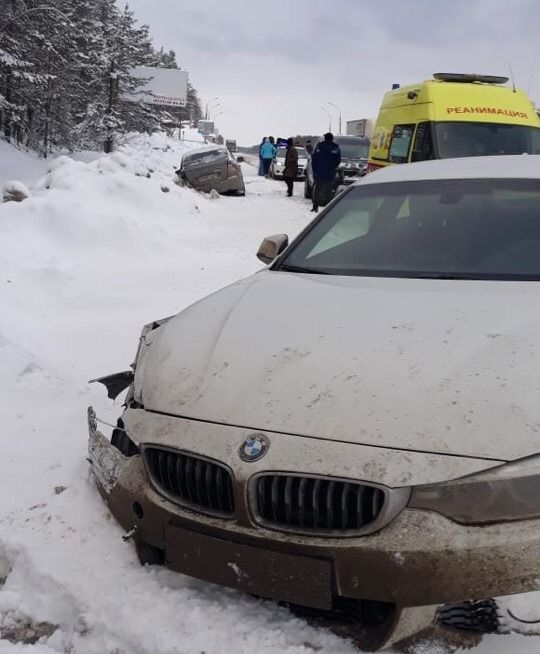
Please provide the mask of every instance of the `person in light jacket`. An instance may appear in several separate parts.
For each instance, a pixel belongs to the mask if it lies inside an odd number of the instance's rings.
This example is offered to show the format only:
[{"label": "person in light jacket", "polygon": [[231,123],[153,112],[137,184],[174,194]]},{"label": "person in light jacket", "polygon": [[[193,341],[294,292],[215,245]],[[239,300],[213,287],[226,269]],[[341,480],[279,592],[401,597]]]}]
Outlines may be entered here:
[{"label": "person in light jacket", "polygon": [[287,196],[290,197],[293,195],[294,181],[297,176],[298,168],[298,152],[295,146],[292,138],[287,138],[287,145],[283,175],[284,180],[287,186]]},{"label": "person in light jacket", "polygon": [[276,149],[274,145],[270,142],[268,138],[265,138],[260,148],[260,152],[263,163],[263,172],[266,177],[268,177],[270,166],[272,161],[276,154]]},{"label": "person in light jacket", "polygon": [[317,213],[319,206],[326,206],[333,196],[336,189],[336,172],[341,160],[341,152],[338,144],[334,142],[333,134],[329,132],[324,135],[324,141],[319,142],[315,148],[311,157],[313,175],[314,179],[313,200],[313,206],[312,211]]},{"label": "person in light jacket", "polygon": [[258,175],[260,176],[264,176],[264,166],[261,151],[263,145],[265,141],[266,137],[263,137],[259,146],[259,160]]}]

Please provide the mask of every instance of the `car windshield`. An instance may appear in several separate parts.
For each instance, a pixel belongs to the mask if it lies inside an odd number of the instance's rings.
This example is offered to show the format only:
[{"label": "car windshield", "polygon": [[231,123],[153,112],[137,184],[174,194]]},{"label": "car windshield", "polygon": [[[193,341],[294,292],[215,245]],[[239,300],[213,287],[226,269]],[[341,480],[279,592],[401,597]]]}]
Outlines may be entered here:
[{"label": "car windshield", "polygon": [[536,127],[517,125],[464,122],[440,122],[435,124],[435,137],[439,158],[468,157],[472,156],[522,154],[540,154],[540,129]]},{"label": "car windshield", "polygon": [[212,163],[217,159],[227,157],[227,151],[223,149],[214,149],[212,150],[203,150],[191,153],[186,154],[183,159],[183,163],[187,165],[198,164]]},{"label": "car windshield", "polygon": [[[300,158],[305,157],[303,158],[307,157],[307,153],[304,147],[296,147],[296,149],[298,153],[298,157]],[[277,150],[276,157],[279,158],[285,158],[286,154],[286,148],[278,148]]]},{"label": "car windshield", "polygon": [[286,256],[274,269],[338,275],[409,277],[448,279],[509,279],[540,280],[540,183],[536,180],[468,179],[369,184],[360,185],[347,192],[320,218],[314,222]]},{"label": "car windshield", "polygon": [[369,144],[367,141],[355,142],[342,142],[336,141],[340,147],[341,155],[342,159],[367,159],[369,152]]}]

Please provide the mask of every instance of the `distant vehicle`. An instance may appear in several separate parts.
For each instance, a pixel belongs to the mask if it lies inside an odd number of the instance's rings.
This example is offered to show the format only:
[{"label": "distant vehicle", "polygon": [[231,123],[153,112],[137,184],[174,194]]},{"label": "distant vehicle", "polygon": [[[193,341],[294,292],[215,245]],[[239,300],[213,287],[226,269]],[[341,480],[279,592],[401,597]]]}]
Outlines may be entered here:
[{"label": "distant vehicle", "polygon": [[236,140],[225,140],[225,145],[229,151],[229,152],[234,153],[238,152],[237,151],[237,144]]},{"label": "distant vehicle", "polygon": [[530,100],[524,92],[503,85],[509,78],[481,75],[446,73],[435,73],[433,79],[405,87],[399,87],[387,92],[384,96],[373,133],[368,167],[370,171],[393,164],[439,159],[492,155],[529,154],[540,154],[540,121]]},{"label": "distant vehicle", "polygon": [[[341,154],[341,163],[336,173],[336,189],[341,185],[347,186],[366,174],[367,170],[370,142],[367,137],[351,136],[343,136],[339,135],[334,137],[334,142],[340,146]],[[306,168],[305,176],[304,197],[311,198],[313,190],[314,181],[311,163],[311,158],[309,158]]]},{"label": "distant vehicle", "polygon": [[[283,179],[283,171],[285,167],[285,163],[286,147],[278,147],[277,150],[276,156],[272,162],[270,169],[270,176],[274,179]],[[304,147],[297,146],[296,149],[298,153],[298,166],[296,180],[300,181],[304,180],[308,157],[308,154]]]},{"label": "distant vehicle", "polygon": [[235,160],[227,148],[223,146],[208,146],[190,151],[184,154],[180,168],[176,172],[181,181],[199,191],[209,192],[214,189],[221,194],[245,195],[245,187],[241,167]]}]

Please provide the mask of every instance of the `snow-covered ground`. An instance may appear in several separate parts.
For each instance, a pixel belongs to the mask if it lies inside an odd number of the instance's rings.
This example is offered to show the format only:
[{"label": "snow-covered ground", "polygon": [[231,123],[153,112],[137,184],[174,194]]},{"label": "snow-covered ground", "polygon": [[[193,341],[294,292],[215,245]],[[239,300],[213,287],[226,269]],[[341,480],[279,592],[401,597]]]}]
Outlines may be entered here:
[{"label": "snow-covered ground", "polygon": [[0,189],[7,181],[16,180],[25,184],[33,181],[38,177],[45,173],[49,162],[38,157],[38,155],[18,149],[8,143],[4,140],[0,139]]},{"label": "snow-covered ground", "polygon": [[[0,139],[0,189],[6,182],[13,181],[18,181],[30,186],[38,178],[45,174],[50,166],[52,160],[40,158],[37,154],[17,148]],[[90,162],[98,158],[102,154],[92,151],[81,151],[70,156],[77,161]]]},{"label": "snow-covered ground", "polygon": [[[309,207],[302,199],[300,184],[292,200],[285,197],[285,184],[255,177],[255,169],[245,164],[247,196],[211,198],[173,184],[174,172],[185,149],[197,145],[156,136],[132,136],[112,156],[61,157],[45,163],[0,142],[0,181],[18,179],[31,186],[32,196],[22,203],[0,204],[0,499],[0,653],[149,654],[260,654],[357,653],[353,643],[293,616],[287,609],[161,569],[139,567],[132,544],[122,542],[122,534],[97,492],[86,463],[86,407],[92,402],[100,415],[114,421],[121,406],[111,406],[102,387],[86,384],[90,378],[127,368],[132,359],[142,324],[175,312],[204,295],[261,267],[254,254],[263,236],[273,233],[295,234],[310,220]],[[539,654],[540,638],[513,636],[488,636],[474,652],[480,654]],[[419,654],[438,654],[443,651],[435,642],[419,645]],[[522,598],[521,615],[534,615],[530,600]]]}]

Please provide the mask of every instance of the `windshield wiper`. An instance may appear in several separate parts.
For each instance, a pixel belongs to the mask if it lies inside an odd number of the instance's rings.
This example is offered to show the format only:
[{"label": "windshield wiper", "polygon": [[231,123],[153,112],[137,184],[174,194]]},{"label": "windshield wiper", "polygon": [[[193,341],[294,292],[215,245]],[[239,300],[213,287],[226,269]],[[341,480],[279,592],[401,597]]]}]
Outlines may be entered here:
[{"label": "windshield wiper", "polygon": [[313,268],[309,268],[291,265],[280,265],[276,270],[280,271],[293,272],[313,274],[327,275],[331,273],[325,271]]},{"label": "windshield wiper", "polygon": [[410,276],[414,278],[424,279],[447,280],[481,280],[485,279],[485,276],[477,274],[469,273],[415,273]]}]

